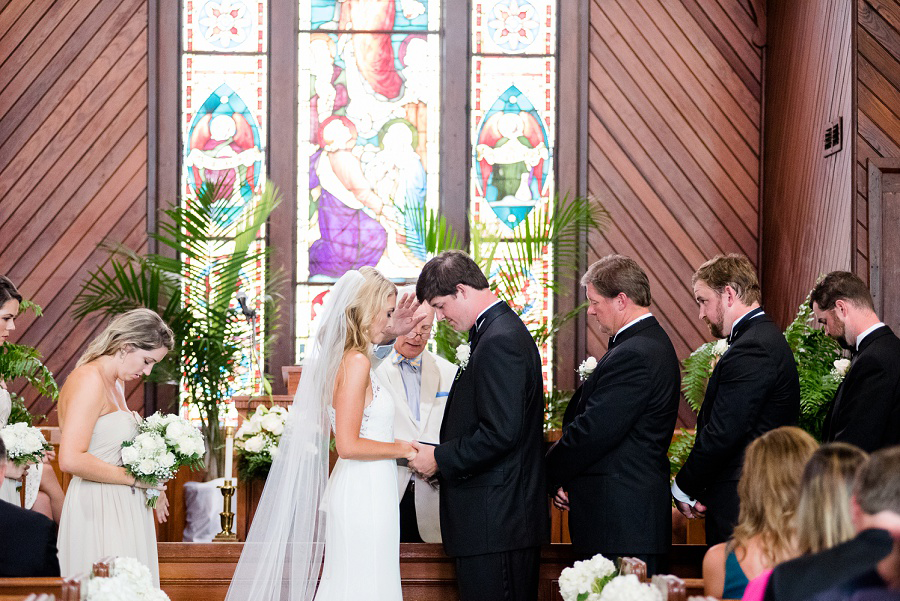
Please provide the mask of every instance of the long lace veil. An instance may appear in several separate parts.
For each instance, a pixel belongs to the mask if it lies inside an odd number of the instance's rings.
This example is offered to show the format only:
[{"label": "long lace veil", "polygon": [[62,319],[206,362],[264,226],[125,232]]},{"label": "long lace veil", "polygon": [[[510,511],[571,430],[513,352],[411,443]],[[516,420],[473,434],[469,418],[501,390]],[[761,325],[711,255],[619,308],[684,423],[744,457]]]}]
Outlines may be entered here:
[{"label": "long lace veil", "polygon": [[230,601],[311,601],[314,597],[324,551],[324,512],[320,511],[320,504],[327,481],[330,422],[326,407],[330,405],[336,376],[343,354],[347,330],[345,312],[347,306],[357,295],[365,278],[357,271],[350,271],[340,278],[327,296],[312,347],[306,359],[291,411],[249,532],[226,599]]}]

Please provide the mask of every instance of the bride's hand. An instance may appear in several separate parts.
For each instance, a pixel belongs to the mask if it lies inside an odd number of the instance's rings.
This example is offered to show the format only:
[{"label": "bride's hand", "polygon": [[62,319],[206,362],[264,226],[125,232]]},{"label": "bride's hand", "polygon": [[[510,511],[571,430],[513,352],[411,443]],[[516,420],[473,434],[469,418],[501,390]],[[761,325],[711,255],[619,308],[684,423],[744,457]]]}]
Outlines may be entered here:
[{"label": "bride's hand", "polygon": [[27,464],[20,466],[15,465],[11,460],[7,464],[6,478],[18,481],[21,481],[27,471]]},{"label": "bride's hand", "polygon": [[169,503],[165,492],[162,491],[157,501],[157,505],[155,509],[155,513],[157,520],[160,524],[166,522],[169,515]]},{"label": "bride's hand", "polygon": [[400,445],[401,457],[406,459],[410,461],[416,457],[417,452],[408,441],[400,440],[399,439],[394,442]]}]

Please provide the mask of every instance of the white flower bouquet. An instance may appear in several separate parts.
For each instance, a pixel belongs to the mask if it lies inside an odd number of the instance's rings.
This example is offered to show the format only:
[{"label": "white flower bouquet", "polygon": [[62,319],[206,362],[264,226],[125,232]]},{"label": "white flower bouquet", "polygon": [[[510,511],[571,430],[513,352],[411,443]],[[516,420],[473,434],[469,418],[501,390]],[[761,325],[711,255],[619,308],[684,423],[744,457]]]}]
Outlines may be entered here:
[{"label": "white flower bouquet", "polygon": [[577,370],[580,377],[582,381],[586,380],[593,372],[596,369],[598,362],[596,358],[592,356],[588,356],[580,365]]},{"label": "white flower bouquet", "polygon": [[[157,413],[143,420],[139,428],[139,432],[133,440],[122,443],[122,456],[123,464],[127,471],[138,480],[155,486],[170,480],[181,466],[188,466],[194,469],[202,467],[205,446],[202,435],[198,429],[185,420],[176,415]],[[145,493],[147,497],[147,506],[155,509],[160,491],[153,489],[147,489]]]},{"label": "white flower bouquet", "polygon": [[87,584],[87,590],[86,601],[120,601],[124,599],[148,601],[168,601],[169,597],[162,591],[154,587],[149,569],[137,559],[128,557],[118,557],[113,561],[110,577],[92,577]]},{"label": "white flower bouquet", "polygon": [[235,435],[234,443],[238,454],[238,468],[240,479],[247,480],[257,478],[264,479],[267,475],[274,459],[277,454],[281,436],[285,429],[285,425],[289,415],[289,410],[279,406],[267,407],[260,405],[252,415],[242,423]]},{"label": "white flower bouquet", "polygon": [[575,562],[573,566],[563,570],[559,579],[559,588],[564,601],[598,601],[600,594],[608,583],[618,574],[614,563],[602,555],[598,554],[589,560]]},{"label": "white flower bouquet", "polygon": [[10,424],[0,429],[0,433],[7,450],[7,456],[17,467],[30,463],[40,463],[45,452],[52,448],[40,430],[23,422]]},{"label": "white flower bouquet", "polygon": [[604,587],[602,591],[597,598],[597,601],[663,601],[663,597],[661,591],[656,587],[650,584],[645,583],[641,583],[637,576],[633,574],[614,577]]}]

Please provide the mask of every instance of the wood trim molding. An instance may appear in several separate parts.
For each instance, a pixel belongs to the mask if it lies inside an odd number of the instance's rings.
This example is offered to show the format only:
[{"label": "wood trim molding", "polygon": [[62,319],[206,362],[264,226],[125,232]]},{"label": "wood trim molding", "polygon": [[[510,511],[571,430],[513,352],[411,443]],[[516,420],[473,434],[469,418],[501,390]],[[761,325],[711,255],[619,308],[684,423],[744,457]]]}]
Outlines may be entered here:
[{"label": "wood trim molding", "polygon": [[882,202],[882,187],[883,173],[900,173],[900,158],[882,158],[880,159],[869,159],[867,163],[868,189],[869,256],[869,286],[875,306],[875,310],[878,315],[884,316],[884,296],[882,288],[882,254],[884,239],[883,223],[884,209]]}]

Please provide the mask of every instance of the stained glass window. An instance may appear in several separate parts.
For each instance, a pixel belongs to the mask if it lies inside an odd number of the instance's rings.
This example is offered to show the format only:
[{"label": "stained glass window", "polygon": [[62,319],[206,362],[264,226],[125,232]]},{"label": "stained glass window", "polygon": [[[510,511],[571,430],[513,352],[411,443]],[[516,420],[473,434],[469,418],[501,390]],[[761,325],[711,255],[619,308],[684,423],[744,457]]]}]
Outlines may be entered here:
[{"label": "stained glass window", "polygon": [[440,53],[440,2],[436,0],[301,0],[299,32],[298,216],[296,346],[298,361],[302,356],[315,313],[331,283],[349,270],[372,265],[397,282],[415,279],[426,259],[416,211],[438,208]]},{"label": "stained glass window", "polygon": [[[556,142],[556,2],[552,0],[476,0],[472,3],[471,26],[470,136],[471,142],[470,209],[474,224],[510,242],[523,234],[523,223],[535,209],[551,211],[555,186],[553,153]],[[553,314],[553,296],[550,289],[540,283],[553,278],[552,248],[547,248],[543,257],[531,265],[523,266],[527,282],[514,301],[527,324],[534,327],[547,323]],[[549,343],[541,347],[545,384],[549,387],[552,382],[551,349]],[[501,244],[498,254],[516,260],[512,244]]]},{"label": "stained glass window", "polygon": [[[181,201],[190,203],[202,182],[222,182],[231,210],[222,225],[223,229],[239,217],[257,198],[265,179],[268,88],[267,25],[267,0],[182,0],[181,127],[183,150],[181,165]],[[263,364],[261,339],[265,324],[263,301],[265,285],[263,265],[253,265],[243,273],[239,285],[257,311],[255,363],[248,352],[244,354],[232,388],[232,394],[256,394],[261,392],[261,375],[257,366]],[[206,268],[210,278],[215,278],[218,259],[213,259]],[[251,334],[247,325],[242,337],[249,352]],[[223,240],[220,254],[224,256],[229,252],[229,240]],[[261,231],[255,246],[262,247],[265,243],[265,232]]]}]

